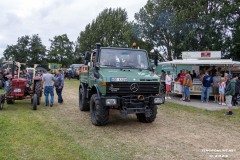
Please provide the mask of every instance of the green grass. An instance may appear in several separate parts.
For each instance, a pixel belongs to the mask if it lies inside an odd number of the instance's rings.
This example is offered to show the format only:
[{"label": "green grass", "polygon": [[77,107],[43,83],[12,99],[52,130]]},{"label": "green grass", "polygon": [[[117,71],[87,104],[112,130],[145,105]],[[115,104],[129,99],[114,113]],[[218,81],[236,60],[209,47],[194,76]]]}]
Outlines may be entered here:
[{"label": "green grass", "polygon": [[[71,108],[64,110],[59,110],[60,105],[52,108],[44,107],[43,102],[37,111],[31,110],[30,100],[21,100],[12,105],[8,105],[5,103],[4,108],[0,113],[0,160],[29,159],[36,159],[67,160],[65,159],[73,160],[78,159],[82,160],[87,159],[130,159],[126,158],[133,153],[134,149],[128,151],[124,144],[119,144],[115,141],[113,141],[114,137],[103,128],[95,127],[90,123],[87,127],[82,125],[80,121],[72,120],[72,113]],[[75,91],[79,85],[79,81],[73,80],[66,80],[64,84]],[[80,112],[77,107],[77,113],[76,118],[86,113]],[[90,118],[87,116],[86,122],[90,122]],[[105,144],[107,140],[108,144]],[[44,101],[42,97],[42,102]]]},{"label": "green grass", "polygon": [[221,122],[229,122],[235,124],[239,124],[240,122],[240,107],[233,109],[233,116],[225,116],[224,113],[228,110],[222,110],[212,111],[204,109],[197,108],[195,107],[182,105],[170,102],[167,102],[163,105],[159,107],[169,108],[167,109],[170,111],[174,111],[172,110],[178,111],[182,111],[193,114],[193,115],[198,116],[204,115],[207,116],[211,117],[215,119],[217,119]]},{"label": "green grass", "polygon": [[48,117],[43,113],[47,111],[47,108],[36,111],[32,111],[28,101],[23,99],[23,101],[19,101],[15,104],[10,106],[5,105],[6,109],[0,112],[0,159],[64,159],[90,159],[84,153],[84,149],[72,140],[66,133],[62,132],[60,128],[50,122]]},{"label": "green grass", "polygon": [[[89,114],[88,112],[80,112],[77,107],[78,106],[70,107],[65,106],[60,111],[58,107],[53,107],[52,109],[45,107],[42,104],[40,109],[36,111],[31,110],[30,100],[23,100],[11,105],[5,104],[4,110],[0,111],[0,160],[31,159],[41,159],[45,160],[49,159],[53,160],[78,159],[135,159],[134,154],[145,151],[137,144],[132,144],[131,141],[126,142],[120,141],[123,139],[114,139],[116,135],[121,136],[125,136],[120,134],[128,131],[122,131],[122,129],[126,128],[130,129],[135,126],[147,128],[148,125],[133,122],[131,123],[120,123],[121,127],[114,124],[104,127],[96,127],[91,125]],[[211,123],[219,125],[222,123],[226,123],[230,126],[239,126],[240,118],[240,109],[235,109],[233,117],[227,117],[223,115],[225,111],[210,111],[192,107],[167,102],[163,105],[159,106],[159,113],[161,112],[167,116],[176,116],[180,113],[186,114],[186,118],[191,115],[191,120],[198,121],[198,117],[205,117]],[[75,95],[80,81],[73,80],[69,81],[65,80],[65,86],[73,90]],[[197,119],[192,119],[193,115]],[[156,120],[161,119],[159,116]],[[120,133],[118,134],[118,129]]]}]

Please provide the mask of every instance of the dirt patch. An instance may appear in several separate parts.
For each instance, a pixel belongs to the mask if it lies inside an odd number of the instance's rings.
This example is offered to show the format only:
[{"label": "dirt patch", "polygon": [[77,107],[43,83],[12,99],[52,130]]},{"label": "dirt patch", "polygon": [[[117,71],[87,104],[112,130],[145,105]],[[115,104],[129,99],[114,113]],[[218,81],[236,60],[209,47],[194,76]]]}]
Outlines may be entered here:
[{"label": "dirt patch", "polygon": [[116,155],[119,155],[118,159],[158,159],[184,159],[188,160],[211,159],[230,159],[239,159],[240,155],[240,139],[239,135],[240,131],[240,124],[230,124],[227,122],[221,122],[216,118],[207,115],[191,113],[180,109],[172,108],[167,105],[159,106],[157,117],[154,123],[150,124],[146,124],[138,122],[135,115],[130,115],[126,120],[120,117],[119,111],[111,111],[111,115],[109,125],[102,127],[97,127],[92,125],[90,119],[89,112],[81,112],[78,107],[78,86],[79,82],[73,81],[71,83],[67,82],[63,90],[64,104],[62,105],[56,105],[48,112],[51,116],[51,122],[55,123],[78,143],[82,146],[87,147],[86,152],[94,159],[112,159],[116,158]]}]

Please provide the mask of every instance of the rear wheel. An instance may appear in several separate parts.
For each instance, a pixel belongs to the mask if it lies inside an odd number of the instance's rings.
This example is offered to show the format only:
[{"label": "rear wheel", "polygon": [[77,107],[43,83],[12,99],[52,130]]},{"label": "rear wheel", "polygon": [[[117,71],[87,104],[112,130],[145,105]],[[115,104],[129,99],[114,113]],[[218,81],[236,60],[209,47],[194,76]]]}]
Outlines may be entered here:
[{"label": "rear wheel", "polygon": [[37,94],[37,105],[40,105],[41,101],[41,91],[42,93],[41,85],[41,81],[37,81],[35,84],[35,94]]},{"label": "rear wheel", "polygon": [[138,113],[136,114],[137,118],[140,122],[147,123],[151,123],[155,120],[157,113],[157,107],[156,105],[152,105],[149,109],[149,112],[143,113]]},{"label": "rear wheel", "polygon": [[97,95],[98,94],[93,94],[90,101],[90,111],[92,124],[98,126],[103,126],[107,124],[109,119],[109,108],[105,106],[102,106],[102,105]]},{"label": "rear wheel", "polygon": [[86,101],[88,101],[86,97],[86,95],[84,89],[85,88],[80,88],[79,93],[79,107],[81,111],[89,111],[90,110],[89,103]]},{"label": "rear wheel", "polygon": [[3,108],[4,102],[4,97],[1,93],[0,96],[0,110],[4,109]]},{"label": "rear wheel", "polygon": [[37,94],[34,94],[33,99],[33,110],[37,110],[37,98],[38,98]]},{"label": "rear wheel", "polygon": [[4,81],[0,80],[0,90],[3,86],[3,82]]}]

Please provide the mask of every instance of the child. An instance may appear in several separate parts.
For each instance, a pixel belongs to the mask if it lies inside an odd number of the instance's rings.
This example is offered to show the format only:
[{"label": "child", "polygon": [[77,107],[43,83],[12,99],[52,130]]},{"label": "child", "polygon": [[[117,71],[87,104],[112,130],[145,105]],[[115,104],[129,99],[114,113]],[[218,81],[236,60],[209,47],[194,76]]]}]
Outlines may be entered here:
[{"label": "child", "polygon": [[164,98],[168,99],[172,99],[171,98],[169,95],[169,94],[171,90],[172,76],[170,73],[170,71],[167,71],[166,80],[165,78],[166,88],[166,97]]},{"label": "child", "polygon": [[226,103],[224,103],[224,97],[226,85],[225,78],[221,78],[220,82],[218,83],[219,87],[219,105],[226,105]]}]

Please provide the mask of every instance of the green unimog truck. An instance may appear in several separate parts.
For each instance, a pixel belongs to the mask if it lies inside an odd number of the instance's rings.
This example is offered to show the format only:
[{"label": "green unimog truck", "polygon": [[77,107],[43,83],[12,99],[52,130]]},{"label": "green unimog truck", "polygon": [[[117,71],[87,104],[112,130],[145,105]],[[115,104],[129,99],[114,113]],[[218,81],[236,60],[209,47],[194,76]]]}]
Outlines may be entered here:
[{"label": "green unimog truck", "polygon": [[80,71],[79,101],[79,107],[81,111],[86,111],[90,110],[92,124],[99,126],[106,125],[109,120],[109,109],[116,109],[120,110],[121,115],[125,117],[129,114],[136,114],[137,118],[140,122],[150,123],[155,120],[157,112],[157,105],[164,103],[164,97],[160,94],[160,80],[158,76],[154,74],[149,62],[148,53],[144,50],[124,48],[101,47],[100,44],[96,44],[96,49],[91,52],[86,52],[85,57],[85,62]]}]

